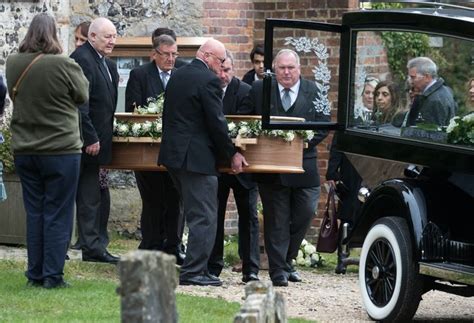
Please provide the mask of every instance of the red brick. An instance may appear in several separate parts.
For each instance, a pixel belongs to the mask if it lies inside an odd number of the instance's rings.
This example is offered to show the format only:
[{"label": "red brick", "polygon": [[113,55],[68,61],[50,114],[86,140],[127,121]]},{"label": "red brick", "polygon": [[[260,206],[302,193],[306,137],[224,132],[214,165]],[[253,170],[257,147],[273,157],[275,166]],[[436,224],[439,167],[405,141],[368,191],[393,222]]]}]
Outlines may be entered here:
[{"label": "red brick", "polygon": [[266,10],[264,11],[275,10],[276,8],[275,3],[261,2],[254,2],[254,9],[257,10]]}]

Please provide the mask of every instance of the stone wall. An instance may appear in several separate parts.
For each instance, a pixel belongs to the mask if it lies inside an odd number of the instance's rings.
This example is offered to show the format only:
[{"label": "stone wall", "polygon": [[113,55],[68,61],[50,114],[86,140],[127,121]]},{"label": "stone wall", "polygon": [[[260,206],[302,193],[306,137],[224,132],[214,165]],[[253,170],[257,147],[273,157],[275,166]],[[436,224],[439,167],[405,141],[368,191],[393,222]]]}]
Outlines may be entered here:
[{"label": "stone wall", "polygon": [[[201,0],[40,0],[35,2],[6,0],[0,4],[0,74],[4,74],[6,57],[17,49],[26,32],[29,22],[36,13],[44,11],[52,13],[57,19],[61,41],[68,54],[73,51],[73,29],[79,22],[101,16],[106,16],[114,22],[120,36],[149,36],[156,27],[168,27],[174,29],[179,36],[211,36],[222,41],[235,55],[237,76],[241,77],[251,66],[248,55],[254,44],[263,42],[265,18],[280,18],[305,19],[324,22],[339,23],[342,13],[358,7],[358,0],[215,0],[211,1]],[[323,181],[327,166],[329,136],[318,148],[319,153],[318,164]],[[236,216],[235,207],[232,205],[226,225],[230,232],[235,232]],[[314,239],[320,221],[316,218],[308,235]],[[319,210],[323,207],[326,194],[323,189]],[[339,57],[332,57],[336,62]]]}]

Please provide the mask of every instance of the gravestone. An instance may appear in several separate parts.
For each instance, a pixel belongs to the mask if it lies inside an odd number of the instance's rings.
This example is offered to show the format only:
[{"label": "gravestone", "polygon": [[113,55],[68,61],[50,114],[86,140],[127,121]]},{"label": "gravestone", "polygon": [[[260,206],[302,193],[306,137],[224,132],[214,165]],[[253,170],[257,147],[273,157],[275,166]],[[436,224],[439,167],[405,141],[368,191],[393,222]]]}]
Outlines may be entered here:
[{"label": "gravestone", "polygon": [[284,297],[279,293],[274,291],[272,284],[270,282],[252,281],[245,285],[245,291],[246,299],[239,312],[234,319],[234,323],[287,323],[286,306],[286,302]]},{"label": "gravestone", "polygon": [[117,291],[121,297],[121,322],[154,322],[173,323],[178,321],[175,290],[178,284],[176,266],[175,268],[176,257],[157,251],[150,251],[138,250],[129,253],[121,258],[119,265],[119,273],[121,284]]}]

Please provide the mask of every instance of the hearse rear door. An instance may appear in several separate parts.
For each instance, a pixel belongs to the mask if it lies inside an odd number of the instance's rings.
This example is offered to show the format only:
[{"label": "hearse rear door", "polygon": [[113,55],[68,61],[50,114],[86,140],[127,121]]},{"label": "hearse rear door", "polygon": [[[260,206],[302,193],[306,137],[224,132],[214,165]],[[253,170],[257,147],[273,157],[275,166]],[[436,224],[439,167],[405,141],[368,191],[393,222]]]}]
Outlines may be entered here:
[{"label": "hearse rear door", "polygon": [[[407,10],[365,10],[343,14],[342,25],[289,20],[267,19],[265,31],[265,68],[268,72],[264,80],[264,97],[262,109],[262,127],[269,129],[337,130],[337,148],[349,155],[370,156],[382,159],[469,173],[474,172],[474,145],[455,141],[447,134],[447,123],[437,125],[421,123],[410,127],[403,120],[410,107],[408,72],[406,66],[408,60],[416,56],[428,56],[438,65],[439,75],[452,90],[457,106],[456,115],[463,117],[468,111],[469,96],[466,84],[472,76],[474,45],[474,18],[471,12],[447,9]],[[301,61],[301,77],[314,81],[318,89],[313,108],[326,114],[332,114],[331,122],[299,121],[284,122],[271,119],[273,109],[271,99],[276,77],[275,71],[271,72],[273,56],[280,50],[285,48],[292,49],[299,54]],[[363,93],[365,86],[370,80],[391,82],[396,85],[399,106],[404,114],[396,123],[391,115],[389,123],[375,113],[373,107],[365,107]],[[397,42],[414,44],[405,48],[405,52],[397,51]]]}]

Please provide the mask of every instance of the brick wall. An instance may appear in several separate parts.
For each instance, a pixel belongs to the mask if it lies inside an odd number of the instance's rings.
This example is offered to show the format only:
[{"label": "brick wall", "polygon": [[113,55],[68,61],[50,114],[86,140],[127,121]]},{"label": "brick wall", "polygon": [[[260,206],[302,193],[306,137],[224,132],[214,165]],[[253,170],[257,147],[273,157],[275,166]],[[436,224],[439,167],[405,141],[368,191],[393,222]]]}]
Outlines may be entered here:
[{"label": "brick wall", "polygon": [[[264,24],[266,18],[279,18],[298,19],[334,23],[340,23],[341,15],[348,10],[352,10],[358,6],[357,0],[217,0],[171,0],[168,5],[158,0],[132,2],[121,0],[71,0],[66,2],[58,0],[44,0],[40,2],[3,2],[0,6],[0,73],[4,75],[4,65],[7,56],[17,48],[19,42],[25,35],[29,21],[35,13],[45,10],[55,15],[60,26],[60,39],[65,48],[69,48],[68,52],[72,51],[72,32],[75,25],[84,20],[89,20],[99,16],[107,16],[116,24],[119,34],[126,36],[149,36],[153,29],[160,26],[173,28],[179,36],[211,36],[222,41],[235,57],[237,77],[242,77],[245,72],[251,68],[249,53],[255,43],[262,43],[264,38]],[[327,167],[328,145],[331,141],[332,135],[318,146],[318,164],[323,183]],[[235,205],[229,205],[228,232],[235,232],[236,216]],[[315,219],[307,236],[314,240],[316,230],[319,226],[319,219]],[[337,84],[333,82],[330,97],[335,109],[337,96]],[[331,63],[335,72],[339,56],[332,56]],[[320,213],[325,200],[326,193],[323,189],[319,207]]]}]

